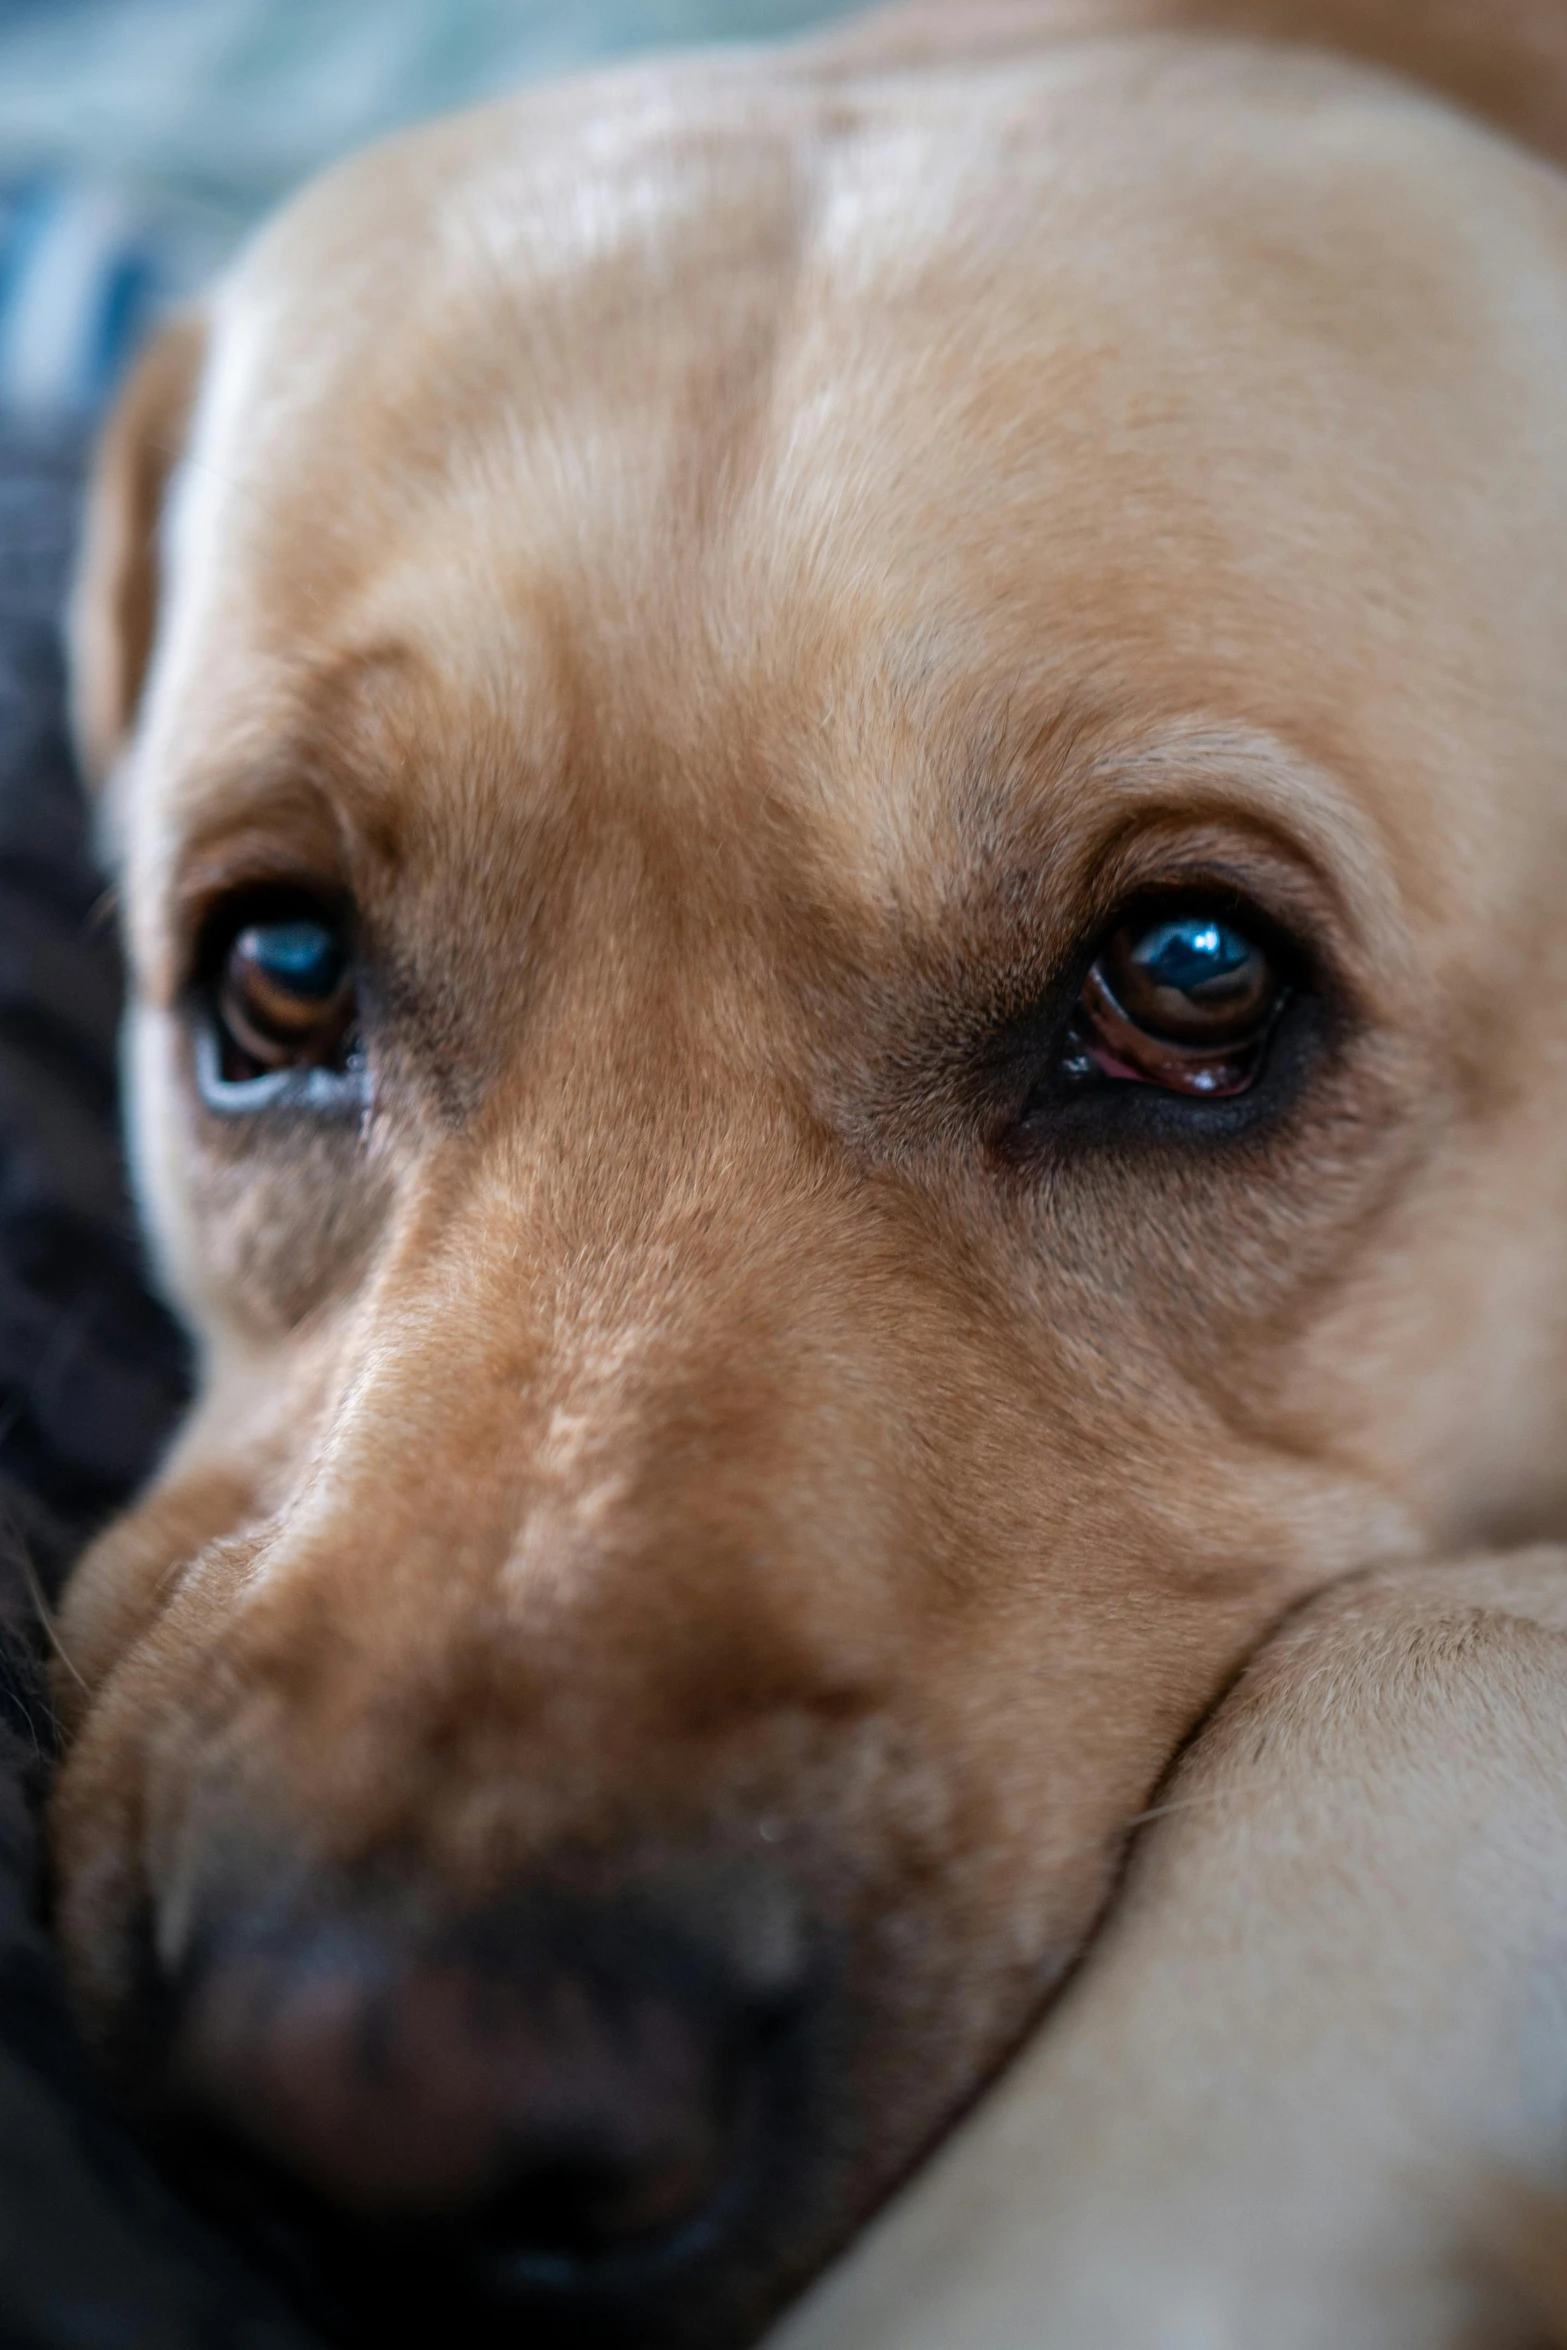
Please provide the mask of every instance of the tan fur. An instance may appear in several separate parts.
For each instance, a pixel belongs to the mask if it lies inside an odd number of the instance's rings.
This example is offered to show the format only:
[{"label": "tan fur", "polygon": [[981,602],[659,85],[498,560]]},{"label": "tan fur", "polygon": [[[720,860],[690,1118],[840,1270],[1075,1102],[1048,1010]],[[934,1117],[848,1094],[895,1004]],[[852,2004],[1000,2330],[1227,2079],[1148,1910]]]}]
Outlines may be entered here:
[{"label": "tan fur", "polygon": [[918,0],[871,13],[840,36],[839,54],[925,64],[1031,52],[1042,42],[1096,39],[1117,32],[1186,32],[1299,45],[1398,74],[1440,95],[1559,162],[1567,150],[1567,14],[1552,0]]},{"label": "tan fur", "polygon": [[[1560,8],[1086,5],[920,10],[797,52],[646,67],[422,131],[337,172],[268,231],[207,305],[205,369],[161,534],[155,653],[140,710],[150,492],[185,403],[187,341],[146,376],[104,454],[78,616],[84,740],[105,768],[130,924],[138,1178],[161,1262],[203,1345],[202,1396],[156,1488],[79,1569],[63,1634],[86,1686],[56,1811],[61,1920],[84,2013],[112,2041],[146,1943],[168,1969],[246,1870],[350,1881],[390,1855],[430,1909],[570,1869],[684,1904],[737,1947],[791,1936],[847,1954],[817,2172],[725,2304],[721,2331],[744,2332],[841,2239],[1011,2046],[1096,1919],[1133,1821],[1179,1745],[1284,1612],[1349,1572],[1561,1531],[1567,1502],[1567,930],[1567,184],[1448,99],[1559,155],[1567,95]],[[1022,1082],[1000,1048],[1095,929],[1137,887],[1198,872],[1244,889],[1306,942],[1333,1009],[1288,1114],[1213,1151],[1010,1148]],[[365,1127],[265,1137],[205,1112],[190,1082],[191,942],[223,889],[271,877],[350,891],[361,912],[376,1082]],[[1423,75],[1441,98],[1326,52]]]},{"label": "tan fur", "polygon": [[1274,2350],[1546,2350],[1564,2295],[1559,2199],[1567,2093],[1567,1970],[1563,1970],[1567,1789],[1559,1762],[1567,1707],[1567,1558],[1557,1549],[1393,1571],[1338,1587],[1265,1648],[1172,1779],[1094,1957],[1028,2050],[922,2177],[777,2335],[772,2350],[1092,2350],[1240,2350],[1264,2341]]},{"label": "tan fur", "polygon": [[103,435],[85,529],[85,550],[77,581],[74,620],[74,730],[82,767],[92,781],[101,782],[134,717],[152,647],[160,589],[158,537],[168,480],[179,457],[202,363],[204,337],[195,321],[182,320],[164,329],[143,355]]}]

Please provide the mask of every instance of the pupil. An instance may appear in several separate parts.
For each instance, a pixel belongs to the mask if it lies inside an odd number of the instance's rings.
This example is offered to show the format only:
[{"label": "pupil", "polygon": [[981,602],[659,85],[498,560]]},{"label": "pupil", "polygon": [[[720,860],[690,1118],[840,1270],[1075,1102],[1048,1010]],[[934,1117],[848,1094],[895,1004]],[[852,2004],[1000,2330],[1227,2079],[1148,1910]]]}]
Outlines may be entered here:
[{"label": "pupil", "polygon": [[335,992],[344,969],[342,947],[332,932],[316,922],[301,920],[253,926],[238,943],[242,957],[251,961],[276,987],[302,998],[327,998]]},{"label": "pupil", "polygon": [[1191,996],[1225,992],[1225,984],[1245,975],[1249,978],[1259,958],[1257,948],[1243,935],[1211,919],[1189,917],[1160,924],[1148,932],[1135,951],[1134,960],[1156,986]]}]

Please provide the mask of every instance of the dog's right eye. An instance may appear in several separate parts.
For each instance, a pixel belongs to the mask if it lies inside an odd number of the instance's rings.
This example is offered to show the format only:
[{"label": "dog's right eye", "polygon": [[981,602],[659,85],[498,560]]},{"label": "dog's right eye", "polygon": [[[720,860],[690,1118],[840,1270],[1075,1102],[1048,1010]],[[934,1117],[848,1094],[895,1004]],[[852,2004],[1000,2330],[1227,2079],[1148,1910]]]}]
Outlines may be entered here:
[{"label": "dog's right eye", "polygon": [[295,908],[251,918],[231,933],[216,959],[213,1000],[219,1080],[231,1086],[294,1070],[344,1071],[352,1051],[355,999],[350,952],[342,926],[324,911]]}]

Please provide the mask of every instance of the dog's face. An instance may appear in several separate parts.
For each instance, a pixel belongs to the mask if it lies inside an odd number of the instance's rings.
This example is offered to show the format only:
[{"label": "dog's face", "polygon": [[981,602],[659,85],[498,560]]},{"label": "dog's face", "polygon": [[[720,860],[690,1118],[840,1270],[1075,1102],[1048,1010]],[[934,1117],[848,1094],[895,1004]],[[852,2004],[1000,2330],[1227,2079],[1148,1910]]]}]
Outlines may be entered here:
[{"label": "dog's face", "polygon": [[[112,788],[136,981],[131,1040],[139,1178],[162,1259],[203,1345],[203,1394],[163,1478],[79,1570],[62,1635],[82,1687],[57,1810],[60,1918],[86,2016],[154,2105],[221,2117],[346,2214],[385,2275],[416,2240],[494,2306],[657,2338],[738,2339],[839,2239],[1010,2045],[1091,1925],[1128,1824],[1238,1659],[1292,1600],[1358,1563],[1551,1520],[1561,1505],[1567,1113],[1567,430],[1564,200],[1551,181],[1431,111],[1319,69],[1159,50],[868,91],[706,66],[441,127],[332,181],[268,237],[217,299],[163,548],[152,675]],[[153,590],[134,548],[179,407],[167,354],[131,401],[103,477],[81,616],[88,729],[111,751],[136,702]]]}]

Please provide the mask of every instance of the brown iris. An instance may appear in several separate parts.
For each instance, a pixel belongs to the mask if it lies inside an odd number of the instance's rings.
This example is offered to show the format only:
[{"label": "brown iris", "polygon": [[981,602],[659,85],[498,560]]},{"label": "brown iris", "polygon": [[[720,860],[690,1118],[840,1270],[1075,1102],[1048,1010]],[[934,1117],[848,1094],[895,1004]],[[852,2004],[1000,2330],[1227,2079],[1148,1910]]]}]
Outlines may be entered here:
[{"label": "brown iris", "polygon": [[345,943],[338,929],[320,916],[292,915],[284,919],[253,921],[236,933],[223,959],[218,986],[218,1010],[223,1036],[223,1075],[231,1082],[292,1067],[320,1067],[338,1064],[347,1046],[354,1007],[352,979]]},{"label": "brown iris", "polygon": [[1114,932],[1085,980],[1074,1026],[1072,1062],[1078,1072],[1151,1085],[1197,1097],[1220,1098],[1244,1092],[1255,1079],[1269,1033],[1286,992],[1273,957],[1252,937],[1220,914],[1197,910],[1127,921]]}]

